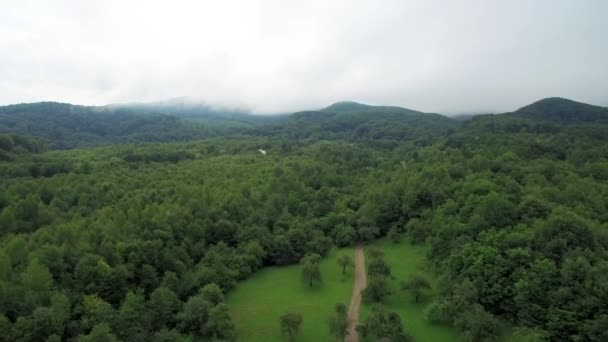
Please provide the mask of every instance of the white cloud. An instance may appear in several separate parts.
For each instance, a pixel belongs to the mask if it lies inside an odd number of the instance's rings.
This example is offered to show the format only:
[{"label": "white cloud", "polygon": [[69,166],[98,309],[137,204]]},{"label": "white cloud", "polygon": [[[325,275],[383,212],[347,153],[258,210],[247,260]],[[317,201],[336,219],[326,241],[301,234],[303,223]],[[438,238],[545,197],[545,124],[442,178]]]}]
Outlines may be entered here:
[{"label": "white cloud", "polygon": [[399,105],[421,110],[447,113],[509,110],[546,96],[561,96],[598,104],[608,103],[608,47],[606,43],[608,3],[602,0],[474,1],[247,1],[14,1],[0,2],[0,103],[52,100],[83,104],[99,104],[136,101],[150,101],[186,96],[221,105],[246,106],[260,112],[289,111],[321,107],[339,100],[353,100],[375,104]]}]

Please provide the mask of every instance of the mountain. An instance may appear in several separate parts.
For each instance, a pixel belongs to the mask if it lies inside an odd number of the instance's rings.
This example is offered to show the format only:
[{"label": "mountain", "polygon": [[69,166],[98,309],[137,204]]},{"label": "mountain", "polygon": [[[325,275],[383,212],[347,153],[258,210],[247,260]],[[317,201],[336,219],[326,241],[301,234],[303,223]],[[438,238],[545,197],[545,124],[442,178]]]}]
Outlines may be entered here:
[{"label": "mountain", "polygon": [[263,134],[269,131],[275,134],[280,134],[287,138],[301,139],[341,139],[353,141],[358,140],[374,141],[379,140],[402,141],[406,140],[413,141],[427,141],[443,134],[449,130],[458,126],[459,122],[438,114],[426,113],[399,107],[385,106],[374,106],[351,102],[338,102],[320,110],[298,112],[290,115],[283,124],[256,131]]},{"label": "mountain", "polygon": [[254,115],[242,110],[217,108],[204,104],[172,101],[153,103],[119,104],[104,106],[84,106],[53,102],[45,102],[0,106],[0,133],[11,133],[47,139],[50,149],[67,149],[84,146],[92,146],[117,143],[138,142],[162,142],[198,139],[210,136],[231,134],[245,128],[249,128],[281,122],[286,117],[280,115],[268,116]]},{"label": "mountain", "polygon": [[173,115],[188,121],[203,124],[209,127],[216,128],[248,128],[273,123],[279,122],[285,118],[285,115],[262,115],[254,114],[249,111],[244,109],[213,106],[206,103],[185,98],[177,98],[165,101],[146,103],[137,103],[117,104],[109,105],[108,108],[119,109],[126,109],[137,113],[146,114],[154,113],[156,114]]},{"label": "mountain", "polygon": [[187,140],[203,137],[210,134],[209,130],[191,124],[187,124],[175,116],[157,114],[145,115],[125,109],[116,109],[105,107],[94,107],[52,102],[41,102],[37,103],[12,105],[0,107],[0,133],[13,133],[44,138],[49,141],[49,147],[53,149],[67,149],[82,146],[90,146],[115,143],[136,142],[157,142]]},{"label": "mountain", "polygon": [[521,108],[511,113],[511,116],[532,119],[549,121],[567,124],[586,123],[608,123],[608,108],[578,102],[562,98],[555,97],[543,99]]}]

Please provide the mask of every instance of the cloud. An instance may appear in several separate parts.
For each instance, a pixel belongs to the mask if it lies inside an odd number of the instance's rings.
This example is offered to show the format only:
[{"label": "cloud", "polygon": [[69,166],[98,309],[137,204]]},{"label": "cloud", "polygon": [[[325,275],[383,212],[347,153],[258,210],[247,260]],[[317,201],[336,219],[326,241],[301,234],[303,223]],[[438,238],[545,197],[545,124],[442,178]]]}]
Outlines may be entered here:
[{"label": "cloud", "polygon": [[0,4],[0,104],[52,100],[83,104],[101,104],[138,101],[153,101],[183,96],[203,100],[211,104],[244,107],[260,112],[284,112],[322,107],[338,100],[352,100],[375,104],[391,104],[432,112],[457,113],[511,110],[543,97],[558,96],[604,105],[608,103],[608,46],[606,42],[608,3],[602,0],[576,1],[557,0],[473,1],[341,1],[141,1],[24,1]]}]

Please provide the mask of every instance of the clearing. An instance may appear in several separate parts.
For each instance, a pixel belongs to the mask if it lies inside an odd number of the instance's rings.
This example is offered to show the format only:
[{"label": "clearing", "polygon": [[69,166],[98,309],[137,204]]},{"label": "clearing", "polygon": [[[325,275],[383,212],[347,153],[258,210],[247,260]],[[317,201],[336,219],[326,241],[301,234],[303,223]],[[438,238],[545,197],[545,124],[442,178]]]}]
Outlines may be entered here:
[{"label": "clearing", "polygon": [[352,269],[346,276],[342,276],[341,268],[337,263],[337,258],[343,254],[354,255],[354,248],[333,249],[329,256],[323,259],[320,266],[323,280],[323,284],[311,288],[301,279],[301,267],[297,265],[264,268],[249,278],[237,284],[236,288],[227,294],[227,300],[236,329],[238,341],[258,341],[262,342],[283,341],[288,340],[280,333],[279,317],[287,312],[298,312],[304,317],[296,341],[330,341],[328,321],[329,317],[334,311],[335,304],[340,302],[348,305],[353,286],[353,273]]}]

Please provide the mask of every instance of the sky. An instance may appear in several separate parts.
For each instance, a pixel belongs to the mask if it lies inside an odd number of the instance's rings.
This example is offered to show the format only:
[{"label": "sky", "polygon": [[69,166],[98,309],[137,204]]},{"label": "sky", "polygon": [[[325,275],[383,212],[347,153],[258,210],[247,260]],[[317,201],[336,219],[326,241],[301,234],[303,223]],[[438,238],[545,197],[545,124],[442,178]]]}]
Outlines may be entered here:
[{"label": "sky", "polygon": [[245,108],[258,113],[274,113],[321,108],[338,101],[349,100],[371,104],[395,105],[428,112],[455,114],[510,111],[545,97],[557,96],[604,106],[608,106],[608,0],[419,0],[352,0],[296,1],[286,0],[200,1],[56,0],[52,1],[0,0],[0,104],[43,101],[56,101],[88,105],[157,101],[181,97],[218,106]]}]

